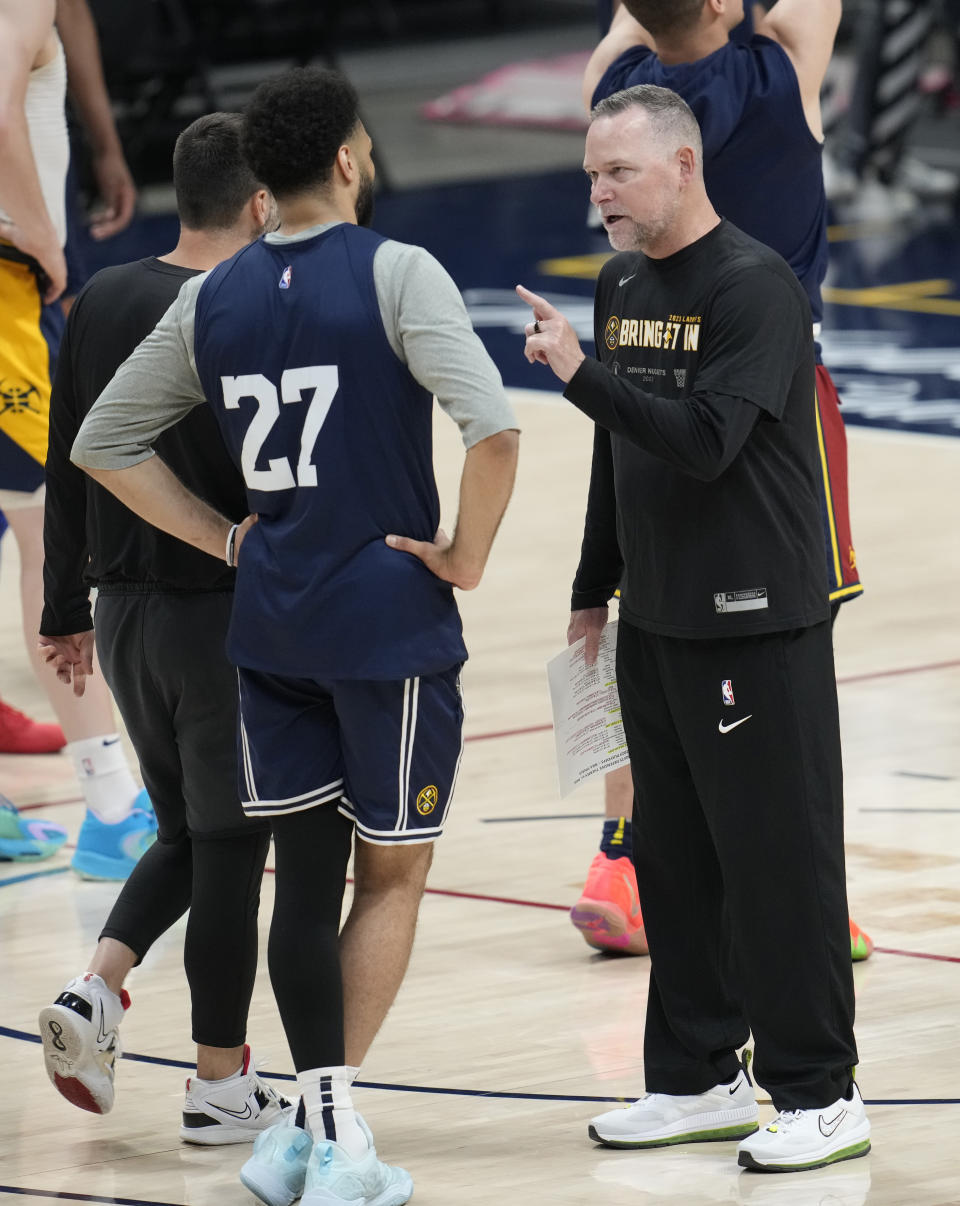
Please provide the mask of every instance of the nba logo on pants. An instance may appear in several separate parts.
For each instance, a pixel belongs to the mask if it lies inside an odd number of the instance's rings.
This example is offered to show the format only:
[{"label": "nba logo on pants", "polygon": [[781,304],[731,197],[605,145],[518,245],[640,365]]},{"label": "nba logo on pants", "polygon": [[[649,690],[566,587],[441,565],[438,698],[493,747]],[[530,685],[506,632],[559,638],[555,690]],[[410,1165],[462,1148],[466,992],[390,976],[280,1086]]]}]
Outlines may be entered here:
[{"label": "nba logo on pants", "polygon": [[721,687],[723,703],[726,706],[734,706],[735,702],[732,684],[732,680],[727,679],[722,681]]}]

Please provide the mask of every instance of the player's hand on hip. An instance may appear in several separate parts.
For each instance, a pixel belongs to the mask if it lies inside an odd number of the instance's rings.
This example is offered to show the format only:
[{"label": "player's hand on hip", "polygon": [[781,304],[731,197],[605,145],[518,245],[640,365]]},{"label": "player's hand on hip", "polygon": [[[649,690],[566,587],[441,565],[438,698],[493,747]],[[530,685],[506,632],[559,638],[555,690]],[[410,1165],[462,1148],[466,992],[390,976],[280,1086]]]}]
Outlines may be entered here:
[{"label": "player's hand on hip", "polygon": [[45,233],[33,238],[20,226],[13,222],[0,218],[0,238],[9,242],[36,261],[42,269],[46,279],[42,283],[43,302],[48,303],[52,302],[64,292],[67,280],[67,269],[63,250],[59,243],[52,225],[47,222],[49,228]]},{"label": "player's hand on hip", "polygon": [[548,365],[560,380],[567,384],[585,358],[578,338],[566,317],[546,300],[521,285],[516,285],[516,291],[519,297],[532,308],[534,320],[525,326],[526,341],[524,355],[530,363],[538,362]]},{"label": "player's hand on hip", "polygon": [[595,664],[598,657],[600,638],[608,619],[608,607],[605,606],[572,611],[567,632],[568,645],[572,645],[582,638],[586,638],[584,653],[585,664],[591,666]]},{"label": "player's hand on hip", "polygon": [[43,661],[54,669],[60,682],[68,686],[72,686],[74,695],[80,697],[84,695],[86,676],[93,674],[94,636],[93,629],[85,632],[63,636],[38,636],[38,651]]},{"label": "player's hand on hip", "polygon": [[234,539],[233,552],[233,563],[235,566],[239,564],[239,557],[242,544],[252,526],[258,522],[259,516],[256,514],[250,514],[238,526]]},{"label": "player's hand on hip", "polygon": [[456,551],[452,540],[442,529],[438,529],[433,541],[420,541],[392,534],[385,537],[386,543],[395,550],[408,553],[418,558],[438,578],[462,589],[473,589],[479,581],[478,576],[457,565]]}]

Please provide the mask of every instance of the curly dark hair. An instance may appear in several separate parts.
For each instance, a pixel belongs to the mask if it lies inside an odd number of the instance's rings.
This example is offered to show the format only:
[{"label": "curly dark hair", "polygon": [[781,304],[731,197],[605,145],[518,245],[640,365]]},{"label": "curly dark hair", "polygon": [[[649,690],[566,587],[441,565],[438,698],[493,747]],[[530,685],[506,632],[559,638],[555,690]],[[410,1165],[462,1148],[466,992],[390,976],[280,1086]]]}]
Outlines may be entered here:
[{"label": "curly dark hair", "polygon": [[244,114],[243,149],[254,173],[281,200],[328,184],[338,149],[358,126],[359,118],[357,93],[347,79],[338,71],[312,68],[298,68],[260,84],[253,94]]},{"label": "curly dark hair", "polygon": [[176,142],[173,158],[173,177],[178,215],[183,226],[195,230],[212,230],[229,228],[236,222],[242,209],[261,185],[253,174],[241,149],[242,118],[239,113],[217,112],[197,119],[181,133]]}]

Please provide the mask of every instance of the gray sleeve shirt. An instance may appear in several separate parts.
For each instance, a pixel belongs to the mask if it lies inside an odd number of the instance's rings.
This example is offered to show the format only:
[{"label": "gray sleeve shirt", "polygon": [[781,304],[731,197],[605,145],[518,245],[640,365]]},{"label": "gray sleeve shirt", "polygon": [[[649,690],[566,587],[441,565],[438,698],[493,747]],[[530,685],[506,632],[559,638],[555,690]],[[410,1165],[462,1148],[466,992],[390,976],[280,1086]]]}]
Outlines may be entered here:
[{"label": "gray sleeve shirt", "polygon": [[[432,392],[445,412],[457,423],[466,449],[497,432],[518,427],[499,374],[473,329],[458,289],[441,265],[423,248],[388,240],[379,246],[374,257],[374,281],[382,320],[390,346],[420,385]],[[194,325],[197,298],[207,273],[188,280],[160,322],[121,367],[88,414],[74,442],[71,457],[77,465],[109,470],[128,468],[153,456],[152,443],[193,407],[205,401],[194,358]],[[282,244],[310,238],[335,224],[329,223],[289,236],[267,235],[268,242]]]}]

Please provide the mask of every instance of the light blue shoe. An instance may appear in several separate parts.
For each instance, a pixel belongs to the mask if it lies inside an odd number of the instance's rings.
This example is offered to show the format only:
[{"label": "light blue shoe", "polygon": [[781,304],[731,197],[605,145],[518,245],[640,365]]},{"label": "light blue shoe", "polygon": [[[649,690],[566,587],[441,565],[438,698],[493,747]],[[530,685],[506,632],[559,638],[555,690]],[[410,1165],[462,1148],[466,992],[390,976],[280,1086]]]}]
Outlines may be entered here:
[{"label": "light blue shoe", "polygon": [[345,1202],[353,1206],[403,1206],[413,1194],[413,1180],[405,1169],[388,1165],[378,1160],[371,1132],[359,1114],[357,1119],[368,1140],[368,1150],[361,1158],[354,1159],[336,1143],[321,1140],[314,1146],[307,1168],[301,1206],[342,1206]]},{"label": "light blue shoe", "polygon": [[25,861],[38,861],[52,856],[66,842],[67,832],[61,825],[40,819],[26,820],[11,802],[0,795],[0,860]]},{"label": "light blue shoe", "polygon": [[139,859],[156,839],[157,821],[146,790],[140,791],[128,816],[113,825],[101,821],[88,809],[78,836],[76,849],[70,865],[83,878],[102,880],[126,880]]},{"label": "light blue shoe", "polygon": [[307,1167],[313,1144],[311,1134],[287,1121],[273,1125],[259,1135],[255,1141],[252,1155],[240,1170],[240,1180],[265,1206],[290,1206],[303,1192]]}]

